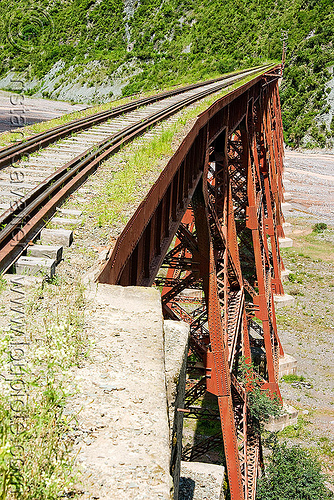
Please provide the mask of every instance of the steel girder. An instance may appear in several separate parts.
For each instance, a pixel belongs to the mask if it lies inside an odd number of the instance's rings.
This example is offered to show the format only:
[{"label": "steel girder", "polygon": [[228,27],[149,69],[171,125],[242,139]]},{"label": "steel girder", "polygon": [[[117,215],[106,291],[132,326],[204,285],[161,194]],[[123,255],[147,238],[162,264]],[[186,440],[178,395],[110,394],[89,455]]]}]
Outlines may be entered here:
[{"label": "steel girder", "polygon": [[[278,384],[279,356],[283,354],[277,331],[273,299],[273,293],[282,293],[281,272],[283,268],[277,237],[283,236],[281,203],[283,199],[282,175],[283,167],[283,141],[277,78],[280,74],[280,67],[244,88],[220,100],[199,117],[197,130],[185,141],[128,225],[115,248],[109,264],[100,275],[100,281],[125,285],[151,285],[155,280],[157,285],[162,286],[162,301],[165,317],[189,322],[191,328],[190,349],[201,362],[204,377],[187,392],[186,409],[193,413],[192,404],[206,390],[217,396],[231,496],[232,500],[255,500],[256,482],[261,461],[261,448],[260,437],[256,432],[247,406],[247,391],[237,379],[238,366],[242,357],[249,363],[260,351],[258,369],[263,381],[263,387],[280,396]],[[195,448],[186,452],[188,459],[199,455],[200,450],[206,450],[209,444],[202,443]],[[168,272],[157,273],[162,264]],[[217,444],[220,438],[214,437],[211,444]],[[187,152],[182,155],[182,146]]]}]

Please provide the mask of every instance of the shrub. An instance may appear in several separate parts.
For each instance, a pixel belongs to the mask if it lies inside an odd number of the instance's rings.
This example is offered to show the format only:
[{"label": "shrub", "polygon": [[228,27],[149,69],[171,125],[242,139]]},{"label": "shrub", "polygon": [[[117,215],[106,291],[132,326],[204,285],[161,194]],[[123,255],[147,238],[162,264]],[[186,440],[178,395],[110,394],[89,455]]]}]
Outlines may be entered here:
[{"label": "shrub", "polygon": [[252,364],[248,365],[243,359],[239,368],[239,379],[246,389],[248,400],[248,409],[253,422],[255,431],[259,433],[262,432],[264,423],[268,422],[271,416],[280,416],[282,405],[277,395],[269,393],[269,390],[263,390],[261,380],[257,373],[255,371]]},{"label": "shrub", "polygon": [[316,223],[313,227],[313,232],[316,233],[321,233],[328,228],[326,223]]},{"label": "shrub", "polygon": [[325,500],[333,498],[333,494],[325,488],[325,482],[326,478],[321,472],[321,466],[319,462],[309,451],[296,446],[288,447],[286,443],[281,444],[275,443],[272,449],[272,453],[269,459],[269,463],[263,477],[259,479],[257,491],[256,500]]},{"label": "shrub", "polygon": [[289,281],[293,283],[296,282],[302,284],[303,282],[302,278],[299,276],[293,273],[289,273],[288,278]]}]

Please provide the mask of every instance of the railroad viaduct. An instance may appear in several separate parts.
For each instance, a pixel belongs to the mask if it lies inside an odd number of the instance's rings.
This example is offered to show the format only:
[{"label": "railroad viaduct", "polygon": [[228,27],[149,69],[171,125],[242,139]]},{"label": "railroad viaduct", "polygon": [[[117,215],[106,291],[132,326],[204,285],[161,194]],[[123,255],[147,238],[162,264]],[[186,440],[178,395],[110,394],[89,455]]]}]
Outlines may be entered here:
[{"label": "railroad viaduct", "polygon": [[[283,142],[278,80],[281,76],[281,67],[277,66],[220,99],[199,116],[196,123],[124,230],[98,279],[104,295],[106,284],[141,287],[159,286],[162,290],[162,311],[166,320],[181,321],[190,326],[189,351],[202,366],[202,376],[186,393],[184,405],[173,404],[175,413],[171,421],[175,423],[182,413],[194,411],[191,404],[207,391],[217,396],[231,498],[235,500],[255,500],[256,483],[262,459],[260,441],[247,406],[247,392],[236,376],[242,359],[250,360],[255,349],[261,349],[262,359],[259,371],[263,387],[281,398],[278,384],[280,359],[285,358],[278,334],[275,317],[274,296],[283,296],[282,274],[284,267],[280,254],[279,241],[284,239],[282,204],[284,197],[282,180],[283,166]],[[179,437],[172,426],[171,435],[171,468],[179,472],[175,460],[180,460]],[[203,443],[183,456],[192,460],[211,445]],[[166,342],[171,342],[167,327]],[[194,368],[189,361],[188,369]],[[179,373],[185,373],[180,366]]]},{"label": "railroad viaduct", "polygon": [[[282,64],[265,68],[217,100],[201,114],[123,230],[106,261],[97,270],[88,287],[88,294],[93,306],[90,322],[98,332],[100,349],[115,361],[110,367],[114,381],[112,385],[97,380],[94,366],[87,367],[84,378],[101,391],[92,408],[88,402],[83,411],[89,420],[91,411],[113,414],[108,424],[103,424],[97,440],[87,449],[78,451],[78,457],[105,478],[105,494],[99,498],[178,499],[181,460],[191,463],[197,460],[213,446],[219,446],[224,454],[231,500],[255,500],[257,479],[263,465],[261,443],[256,423],[250,412],[247,395],[250,384],[240,379],[240,370],[253,362],[261,388],[281,400],[279,385],[280,372],[294,369],[293,361],[284,353],[277,331],[274,300],[284,298],[282,280],[285,271],[280,252],[280,244],[284,244],[283,187],[283,137],[278,83],[282,75]],[[66,197],[65,176],[70,179],[70,190],[74,190],[105,157],[130,139],[115,133],[114,141],[103,144],[110,149],[95,152],[89,160],[73,160],[57,171],[58,175],[34,190],[34,200],[29,198],[21,216],[17,205],[0,217],[4,227],[0,233],[0,262],[2,270],[7,269],[43,227],[43,220],[54,213],[56,205]],[[222,431],[182,451],[182,429],[184,416],[219,418]],[[23,144],[23,151],[0,152],[0,169],[15,158],[52,141],[51,133],[37,141]],[[221,469],[203,465],[203,474],[210,474],[210,481],[217,484],[217,490],[210,499],[222,498],[223,475]],[[219,414],[205,411],[197,403],[208,393],[217,398]],[[153,124],[146,119],[136,125],[140,134]],[[138,132],[129,126],[129,138]],[[76,169],[72,178],[68,168],[74,165]],[[91,485],[91,494],[94,499],[94,478]],[[15,243],[10,239],[15,227]],[[103,120],[100,115],[93,124]]]}]

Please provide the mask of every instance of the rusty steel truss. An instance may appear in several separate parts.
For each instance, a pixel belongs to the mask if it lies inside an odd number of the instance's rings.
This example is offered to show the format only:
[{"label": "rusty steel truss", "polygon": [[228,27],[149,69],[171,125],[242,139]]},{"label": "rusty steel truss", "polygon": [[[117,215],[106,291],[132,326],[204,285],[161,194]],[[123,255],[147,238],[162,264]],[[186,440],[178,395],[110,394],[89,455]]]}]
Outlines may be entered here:
[{"label": "rusty steel truss", "polygon": [[[196,413],[192,405],[206,390],[217,396],[229,483],[232,500],[255,500],[256,482],[261,462],[261,444],[249,411],[245,387],[236,379],[241,359],[252,360],[264,387],[280,397],[278,382],[279,359],[283,352],[277,332],[273,294],[283,294],[281,275],[283,267],[277,238],[284,236],[281,203],[283,199],[282,175],[283,167],[283,140],[278,83],[282,70],[280,65],[269,71],[260,75],[217,101],[202,114],[122,233],[107,264],[99,276],[100,282],[124,285],[161,286],[163,310],[166,317],[189,322],[191,331],[190,350],[203,368],[203,377],[188,391],[185,412]],[[220,442],[215,435],[213,441]]]}]

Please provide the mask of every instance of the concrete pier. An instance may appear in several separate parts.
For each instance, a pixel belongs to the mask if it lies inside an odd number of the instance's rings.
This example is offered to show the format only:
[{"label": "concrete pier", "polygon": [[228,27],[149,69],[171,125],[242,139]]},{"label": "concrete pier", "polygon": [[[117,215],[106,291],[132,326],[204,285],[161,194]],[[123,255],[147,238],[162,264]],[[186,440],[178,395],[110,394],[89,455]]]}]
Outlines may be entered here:
[{"label": "concrete pier", "polygon": [[288,280],[289,274],[292,272],[288,269],[284,269],[281,273],[281,280],[284,281]]},{"label": "concrete pier", "polygon": [[283,430],[286,426],[296,425],[298,421],[298,417],[299,411],[289,405],[283,404],[283,408],[281,416],[276,417],[270,417],[269,422],[265,424],[265,429],[270,432],[275,432]]},{"label": "concrete pier", "polygon": [[283,226],[283,228],[285,235],[291,234],[291,233],[293,229],[293,228],[292,224],[288,222],[284,222],[282,226]]},{"label": "concrete pier", "polygon": [[296,374],[297,370],[297,360],[292,356],[288,354],[284,354],[284,356],[279,359],[279,378],[281,378],[286,375]]},{"label": "concrete pier", "polygon": [[278,309],[283,307],[292,305],[294,303],[295,299],[292,295],[287,294],[279,295],[274,294],[273,296],[275,305],[275,308]]},{"label": "concrete pier", "polygon": [[279,238],[279,244],[280,248],[289,248],[293,246],[293,240],[291,238],[287,237],[283,238]]}]

